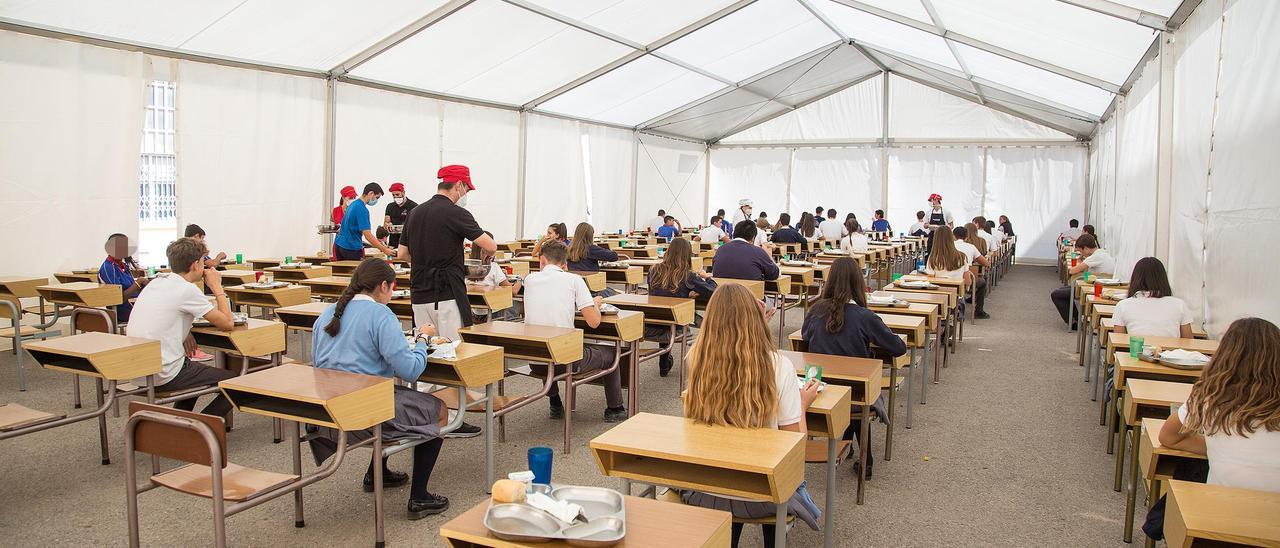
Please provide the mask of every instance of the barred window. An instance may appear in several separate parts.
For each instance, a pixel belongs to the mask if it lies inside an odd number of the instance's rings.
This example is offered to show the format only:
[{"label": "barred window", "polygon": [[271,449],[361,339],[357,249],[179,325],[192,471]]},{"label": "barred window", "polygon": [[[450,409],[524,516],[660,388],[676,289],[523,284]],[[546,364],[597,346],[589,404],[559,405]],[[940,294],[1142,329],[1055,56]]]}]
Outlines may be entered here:
[{"label": "barred window", "polygon": [[172,227],[176,220],[176,190],[175,119],[175,86],[173,82],[153,81],[148,88],[147,101],[141,147],[141,156],[139,180],[139,220],[141,228]]}]

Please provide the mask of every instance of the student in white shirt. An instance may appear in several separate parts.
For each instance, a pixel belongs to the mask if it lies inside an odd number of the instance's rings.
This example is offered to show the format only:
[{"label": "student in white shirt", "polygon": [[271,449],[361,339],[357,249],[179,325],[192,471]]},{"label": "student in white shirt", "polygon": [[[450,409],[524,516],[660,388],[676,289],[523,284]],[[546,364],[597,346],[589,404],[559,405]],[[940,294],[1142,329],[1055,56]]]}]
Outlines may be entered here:
[{"label": "student in white shirt", "polygon": [[[190,361],[186,356],[185,342],[195,319],[203,317],[219,330],[230,331],[234,326],[234,319],[218,272],[202,264],[208,250],[204,244],[191,238],[181,238],[169,244],[165,254],[173,272],[160,275],[148,284],[137,297],[126,331],[127,336],[160,340],[162,367],[155,384],[165,392],[212,386],[223,380],[235,377],[236,372]],[[233,408],[224,395],[220,394],[200,412],[226,418]],[[195,397],[175,402],[175,408],[189,411],[194,410]],[[202,279],[217,303],[212,305],[204,293],[193,283]]]},{"label": "student in white shirt", "polygon": [[1154,257],[1145,257],[1136,263],[1131,275],[1128,290],[1129,296],[1116,304],[1113,316],[1116,333],[1129,333],[1134,335],[1179,338],[1192,338],[1192,314],[1183,300],[1173,296],[1165,268],[1161,261]]},{"label": "student in white shirt", "polygon": [[838,212],[834,209],[826,209],[827,220],[822,221],[818,228],[821,239],[828,242],[837,242],[842,238],[848,234],[843,224],[836,219]]},{"label": "student in white shirt", "polygon": [[[1207,483],[1236,488],[1280,493],[1280,331],[1274,324],[1259,318],[1243,318],[1232,323],[1222,338],[1218,350],[1195,383],[1185,404],[1165,422],[1159,434],[1159,441],[1164,447],[1207,455],[1208,464]],[[1152,538],[1159,539],[1163,526],[1163,501],[1152,512],[1143,528]]]},{"label": "student in white shirt", "polygon": [[710,224],[702,229],[697,236],[697,241],[705,243],[726,242],[730,239],[721,227],[722,218],[718,215],[710,218]]},{"label": "student in white shirt", "polygon": [[[520,278],[516,277],[515,282],[511,281],[505,270],[495,262],[491,262],[489,270],[484,279],[477,282],[466,281],[468,287],[477,286],[490,288],[497,287],[511,287],[512,295],[519,295],[521,288]],[[493,258],[496,253],[485,250],[478,246],[471,246],[470,259],[482,261]],[[503,310],[489,311],[494,319],[514,319],[519,316],[514,306]],[[473,311],[473,315],[483,315],[481,311]],[[483,233],[492,238],[492,234],[488,230]]]},{"label": "student in white shirt", "polygon": [[869,246],[870,238],[864,234],[858,222],[854,219],[849,219],[845,224],[844,228],[845,236],[840,239],[840,249],[850,253],[857,252],[865,252],[869,250]]},{"label": "student in white shirt", "polygon": [[[1071,279],[1087,270],[1095,277],[1114,274],[1115,266],[1114,258],[1107,252],[1099,248],[1096,238],[1089,234],[1082,234],[1075,242],[1075,249],[1085,258],[1075,266],[1069,267],[1068,274]],[[1071,300],[1072,292],[1070,287],[1064,286],[1051,292],[1051,298],[1058,310],[1064,322],[1071,323],[1074,329],[1076,322],[1071,316]]]},{"label": "student in white shirt", "polygon": [[656,233],[658,229],[665,224],[666,213],[664,209],[659,209],[657,212],[657,216],[651,219],[648,224],[648,231],[651,233]]},{"label": "student in white shirt", "polygon": [[907,233],[908,236],[928,236],[928,231],[925,222],[925,211],[917,211],[916,215],[917,221],[911,225]]},{"label": "student in white shirt", "polygon": [[973,235],[983,240],[986,244],[986,250],[990,252],[996,249],[997,242],[995,236],[988,232],[987,224],[988,222],[984,216],[977,216],[972,221],[977,230],[972,231]]},{"label": "student in white shirt", "polygon": [[969,242],[965,241],[968,236],[969,227],[974,225],[970,223],[965,227],[957,227],[950,232],[955,238],[955,247],[965,254],[968,263],[963,272],[962,278],[966,280],[966,285],[976,284],[975,291],[975,319],[989,319],[990,315],[984,311],[985,298],[987,293],[987,285],[986,280],[977,276],[973,271],[972,266],[976,264],[986,267],[990,267],[990,263],[981,250]]},{"label": "student in white shirt", "polygon": [[1084,233],[1079,227],[1079,221],[1076,219],[1069,219],[1069,228],[1061,233],[1060,232],[1059,239],[1060,243],[1064,239],[1074,241]]},{"label": "student in white shirt", "polygon": [[[544,245],[540,257],[540,271],[530,274],[524,282],[525,325],[545,325],[566,328],[574,328],[575,315],[580,312],[588,326],[595,328],[601,323],[600,305],[603,298],[592,296],[582,276],[565,272],[568,250],[561,242],[553,241]],[[622,394],[620,368],[601,379],[605,387],[607,406],[604,415],[604,422],[621,422],[628,417]],[[572,365],[577,373],[606,369],[612,366],[614,351],[610,348],[589,343],[584,345],[582,359]],[[548,393],[550,401],[550,418],[562,419],[565,411],[559,395],[558,383],[552,385]],[[545,378],[547,365],[530,364],[534,374]],[[563,366],[556,366],[557,373],[563,373]]]}]

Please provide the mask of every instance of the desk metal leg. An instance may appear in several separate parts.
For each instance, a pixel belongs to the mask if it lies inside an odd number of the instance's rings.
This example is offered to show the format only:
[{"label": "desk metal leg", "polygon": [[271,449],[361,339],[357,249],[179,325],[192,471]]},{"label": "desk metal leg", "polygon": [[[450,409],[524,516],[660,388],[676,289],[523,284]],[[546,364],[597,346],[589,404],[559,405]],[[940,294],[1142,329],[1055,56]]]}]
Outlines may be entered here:
[{"label": "desk metal leg", "polygon": [[1090,362],[1085,355],[1091,350],[1092,329],[1082,323],[1081,328],[1083,341],[1080,347],[1079,356],[1079,364],[1084,367],[1084,381],[1088,383],[1090,376]]},{"label": "desk metal leg", "polygon": [[[564,454],[568,455],[571,451],[571,427],[575,398],[575,391],[573,383],[574,377],[572,370],[573,364],[565,364],[569,371],[565,381],[564,400],[565,411],[563,415],[564,445]],[[548,366],[553,373],[555,369],[555,363]]]},{"label": "desk metal leg", "polygon": [[1092,401],[1096,401],[1101,389],[1103,375],[1102,373],[1106,367],[1106,353],[1103,344],[1103,340],[1100,336],[1095,339],[1097,343],[1093,351],[1095,358],[1095,365],[1093,373]]},{"label": "desk metal leg", "polygon": [[1130,482],[1126,509],[1123,540],[1127,543],[1131,543],[1133,536],[1133,521],[1135,512],[1136,498],[1136,491],[1138,484],[1138,454],[1137,456],[1138,441],[1142,428],[1140,424],[1136,427],[1131,429],[1133,448],[1131,452],[1130,463]]},{"label": "desk metal leg", "polygon": [[915,362],[916,350],[913,345],[910,349],[910,359],[907,372],[907,386],[906,390],[907,404],[907,418],[905,428],[910,429],[913,425],[913,396],[914,388],[913,386],[916,366]]},{"label": "desk metal leg", "polygon": [[832,533],[834,526],[834,517],[836,482],[836,465],[837,449],[840,441],[839,434],[832,432],[833,437],[828,439],[827,463],[827,475],[826,498],[824,509],[825,514],[824,529],[824,548],[832,548]]},{"label": "desk metal leg", "polygon": [[622,492],[626,496],[631,496],[631,480],[627,478],[622,478],[623,486]]},{"label": "desk metal leg", "polygon": [[[106,465],[110,464],[108,449],[106,418],[105,413],[98,415],[98,421],[100,434],[101,456],[101,464]],[[103,382],[101,378],[95,378],[95,387],[96,399],[99,409],[102,409],[104,405],[104,397]],[[110,381],[112,390],[113,398],[115,391],[115,381]]]},{"label": "desk metal leg", "polygon": [[486,386],[485,420],[485,460],[486,474],[485,489],[487,494],[494,482],[495,467],[494,450],[494,412],[493,408],[495,396],[495,388],[493,383]]},{"label": "desk metal leg", "polygon": [[926,398],[927,392],[927,387],[930,382],[929,375],[930,361],[930,348],[932,343],[929,340],[929,335],[926,331],[925,342],[922,351],[921,366],[922,370],[921,375],[921,387],[920,404],[924,406],[927,402]]},{"label": "desk metal leg", "polygon": [[897,375],[896,368],[890,364],[889,403],[889,422],[886,434],[885,461],[891,461],[893,436],[896,424],[896,407]]},{"label": "desk metal leg", "polygon": [[785,502],[777,504],[775,528],[775,546],[780,548],[786,546],[787,527],[787,511],[788,503]]},{"label": "desk metal leg", "polygon": [[[385,542],[383,496],[383,475],[381,462],[382,452],[382,432],[381,423],[374,426],[373,438],[372,463],[373,468],[375,527],[376,534],[375,543],[375,548],[384,548]],[[466,399],[461,402],[465,408],[459,412],[465,412]]]},{"label": "desk metal leg", "polygon": [[1121,419],[1117,418],[1117,422],[1120,423],[1119,430],[1116,437],[1115,468],[1114,491],[1120,492],[1122,488],[1126,450],[1130,427]]},{"label": "desk metal leg", "polygon": [[[301,454],[299,430],[301,424],[291,421],[286,421],[285,428],[288,428],[288,440],[292,447],[292,458],[293,472],[297,477],[302,477]],[[294,491],[295,521],[295,528],[301,528],[305,526],[302,488]]]},{"label": "desk metal leg", "polygon": [[859,447],[858,451],[859,459],[858,463],[857,492],[856,503],[861,506],[864,502],[864,489],[866,478],[866,464],[869,454],[869,444],[870,428],[869,424],[870,414],[870,405],[863,405],[861,411],[861,420],[858,438]]},{"label": "desk metal leg", "polygon": [[629,367],[628,402],[629,416],[633,416],[638,412],[638,392],[639,376],[638,372],[639,364],[640,339],[629,344],[630,348],[630,357],[628,361]]},{"label": "desk metal leg", "polygon": [[[1105,424],[1108,428],[1107,450],[1109,455],[1114,452],[1115,438],[1115,433],[1117,429],[1117,422],[1116,411],[1118,407],[1117,399],[1119,395],[1118,387],[1113,386],[1111,394],[1111,400],[1103,404]],[[1119,490],[1118,483],[1116,489]]]}]

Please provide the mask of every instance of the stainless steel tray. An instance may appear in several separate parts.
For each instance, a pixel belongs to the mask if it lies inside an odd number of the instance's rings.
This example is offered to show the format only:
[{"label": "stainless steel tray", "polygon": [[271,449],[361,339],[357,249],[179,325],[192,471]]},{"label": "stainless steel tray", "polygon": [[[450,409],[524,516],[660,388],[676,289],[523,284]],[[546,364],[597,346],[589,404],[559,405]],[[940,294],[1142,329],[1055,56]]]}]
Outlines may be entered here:
[{"label": "stainless steel tray", "polygon": [[592,547],[610,546],[621,541],[626,535],[624,497],[618,492],[610,489],[580,486],[563,486],[551,488],[541,485],[534,485],[535,491],[544,493],[555,499],[581,505],[588,522],[567,525],[543,511],[524,503],[490,504],[484,519],[485,527],[497,537],[505,540],[523,542],[545,542],[553,540],[562,540],[573,546]]}]

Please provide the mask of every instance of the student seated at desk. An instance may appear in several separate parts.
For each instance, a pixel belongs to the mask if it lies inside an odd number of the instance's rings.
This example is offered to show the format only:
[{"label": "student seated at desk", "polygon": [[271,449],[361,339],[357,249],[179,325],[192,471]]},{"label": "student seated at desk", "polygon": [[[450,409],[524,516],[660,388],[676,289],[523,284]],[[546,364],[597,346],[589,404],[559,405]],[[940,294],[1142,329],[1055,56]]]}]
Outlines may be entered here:
[{"label": "student seated at desk", "polygon": [[[208,251],[203,243],[191,238],[181,238],[166,247],[166,257],[173,272],[159,275],[138,295],[131,320],[125,329],[128,336],[158,340],[161,344],[162,368],[156,379],[158,390],[168,392],[212,386],[223,380],[237,376],[237,372],[192,362],[187,353],[190,329],[194,320],[203,317],[219,330],[233,330],[234,322],[226,294],[221,285],[221,275],[215,270],[204,267],[203,260]],[[200,412],[226,418],[233,408],[224,395],[220,394]],[[194,408],[196,397],[175,402],[175,408],[190,411]],[[194,283],[201,279],[214,296],[216,307]]]},{"label": "student seated at desk", "polygon": [[768,217],[766,212],[761,212],[759,216],[756,221],[757,228],[761,231],[771,230],[773,224],[769,222]]},{"label": "student seated at desk", "polygon": [[[650,296],[692,298],[703,304],[709,301],[717,286],[711,275],[703,271],[695,271],[690,268],[692,253],[691,245],[687,240],[677,239],[670,244],[661,262],[650,269],[647,279]],[[673,366],[673,359],[670,353],[659,356],[659,372],[661,377],[666,377]],[[646,329],[646,338],[664,341],[669,334],[669,329],[655,327]],[[696,315],[693,327],[700,327],[700,317]],[[668,348],[667,342],[659,342],[660,348]]]},{"label": "student seated at desk", "polygon": [[773,229],[773,233],[771,237],[771,241],[776,244],[789,243],[794,243],[803,244],[807,243],[807,239],[802,235],[800,231],[791,226],[791,218],[789,213],[780,214],[778,223]]},{"label": "student seated at desk", "polygon": [[[206,232],[198,225],[194,224],[190,224],[185,227],[184,233],[184,237],[193,239],[207,245],[206,238]],[[222,261],[227,258],[226,252],[219,252],[214,258],[206,254],[203,258],[203,265],[209,268],[216,268],[221,266]]]},{"label": "student seated at desk", "polygon": [[1074,241],[1080,237],[1084,232],[1079,227],[1079,221],[1076,219],[1069,219],[1069,228],[1061,233],[1060,233],[1058,238],[1059,242],[1066,240]]},{"label": "student seated at desk", "polygon": [[812,214],[808,212],[804,212],[801,216],[800,221],[796,224],[796,228],[800,235],[806,239],[806,241],[817,238],[820,234],[817,229],[817,222]]},{"label": "student seated at desk", "polygon": [[1164,264],[1156,257],[1145,257],[1136,263],[1130,277],[1128,292],[1129,296],[1116,304],[1113,315],[1114,332],[1143,336],[1182,338],[1192,338],[1192,315],[1185,302],[1173,295]]},{"label": "student seated at desk", "polygon": [[890,224],[885,217],[885,212],[878,208],[874,213],[874,217],[872,225],[872,232],[892,232]]},{"label": "student seated at desk", "polygon": [[663,242],[669,242],[680,234],[680,229],[676,226],[676,222],[673,216],[668,215],[664,217],[664,224],[659,227],[656,232],[656,236]]},{"label": "student seated at desk", "polygon": [[847,229],[843,223],[837,220],[837,211],[829,208],[826,212],[827,219],[821,222],[818,228],[822,240],[829,242],[837,242],[842,238],[847,235]]},{"label": "student seated at desk", "polygon": [[[490,262],[490,268],[484,279],[478,282],[466,281],[468,287],[511,287],[513,295],[520,293],[522,283],[518,275],[513,283],[506,272],[496,262]],[[478,246],[472,245],[469,259],[482,261],[492,260],[497,251],[490,252]],[[518,318],[518,313],[514,306],[500,311],[491,311],[492,318],[500,320],[514,320]],[[483,234],[492,238],[492,234],[488,231],[484,231]]]},{"label": "student seated at desk", "polygon": [[722,229],[723,223],[723,219],[718,215],[711,217],[709,225],[699,231],[696,237],[697,241],[704,243],[727,242],[729,239],[728,234]]},{"label": "student seated at desk", "polygon": [[[990,268],[991,264],[986,255],[985,241],[970,237],[971,230],[976,231],[976,225],[968,222],[966,226],[953,228],[951,235],[955,238],[954,247],[963,253],[967,259],[967,264],[962,277],[965,281],[965,287],[976,284],[974,292],[976,301],[975,319],[988,319],[991,317],[983,310],[988,287],[985,277],[978,277],[972,266],[977,265]],[[968,297],[965,302],[969,302]]]},{"label": "student seated at desk", "polygon": [[[1069,267],[1068,274],[1069,280],[1086,271],[1090,272],[1095,276],[1106,274],[1113,274],[1115,269],[1115,261],[1107,251],[1100,249],[1095,237],[1088,234],[1082,234],[1075,241],[1075,250],[1079,252],[1084,259],[1075,266]],[[1064,286],[1051,291],[1051,299],[1054,303],[1064,322],[1070,323],[1074,329],[1077,323],[1075,318],[1069,317],[1071,313],[1071,301],[1074,295],[1071,286]]]},{"label": "student seated at desk", "polygon": [[869,250],[870,238],[862,232],[860,224],[854,218],[846,221],[844,228],[846,234],[839,241],[839,246],[841,250],[851,254],[854,252],[865,252]]},{"label": "student seated at desk", "polygon": [[128,237],[120,233],[116,233],[109,236],[104,246],[108,255],[100,267],[98,273],[99,283],[118,285],[122,287],[122,302],[114,307],[117,324],[123,324],[128,322],[134,305],[130,303],[130,299],[136,297],[147,283],[146,277],[135,279],[133,272],[142,269],[131,256]]},{"label": "student seated at desk", "polygon": [[571,271],[600,272],[600,262],[612,262],[618,260],[618,253],[594,243],[594,229],[591,224],[583,222],[577,225],[572,242],[568,247],[567,265]]},{"label": "student seated at desk", "polygon": [[[720,287],[713,295],[707,307],[703,331],[689,351],[689,379],[684,401],[684,415],[697,423],[736,428],[770,428],[806,433],[805,411],[817,397],[818,383],[814,380],[800,387],[794,365],[778,352],[768,326],[765,309],[744,286],[734,284]],[[745,500],[695,491],[681,491],[681,497],[687,504],[728,511],[738,518],[756,519],[775,516],[776,506],[769,502]],[[788,503],[789,512],[804,521],[812,530],[817,530],[821,512],[812,501],[803,481]],[[764,525],[764,546],[773,546],[775,530],[773,525]],[[738,546],[743,525],[732,525],[732,546]]]},{"label": "student seated at desk", "polygon": [[1008,217],[1004,215],[999,215],[999,228],[1000,232],[1004,234],[1004,238],[1010,237],[1015,235],[1012,225]]},{"label": "student seated at desk", "polygon": [[733,224],[726,215],[726,211],[723,209],[718,209],[716,216],[720,218],[719,226],[726,235],[731,234],[733,230]]},{"label": "student seated at desk", "polygon": [[545,234],[540,237],[534,245],[531,255],[537,257],[541,255],[542,247],[547,243],[554,241],[560,242],[567,247],[570,243],[567,234],[567,227],[564,222],[550,224]]},{"label": "student seated at desk", "polygon": [[915,236],[919,237],[928,235],[929,233],[925,220],[926,215],[924,211],[917,211],[916,215],[917,217],[917,222],[910,227],[907,233],[910,236]]},{"label": "student seated at desk", "polygon": [[[601,323],[599,307],[602,297],[592,297],[583,277],[565,271],[568,249],[562,244],[553,240],[542,247],[540,258],[540,270],[531,274],[525,279],[524,300],[526,324],[574,328],[576,312],[581,312],[586,323],[593,328]],[[628,418],[621,387],[621,369],[603,377],[607,403],[604,422],[620,422]],[[572,365],[576,374],[609,368],[613,361],[613,349],[588,343],[584,345],[582,359]],[[557,383],[552,385],[548,394],[550,401],[550,418],[563,419],[564,407],[559,396]],[[544,377],[548,366],[544,364],[531,364],[532,372]],[[557,365],[557,374],[563,370],[564,365]]]},{"label": "student seated at desk", "polygon": [[[1203,466],[1180,469],[1173,478],[1252,490],[1280,492],[1280,331],[1274,324],[1259,318],[1243,318],[1232,323],[1223,337],[1217,351],[1194,384],[1186,403],[1165,422],[1159,434],[1161,446],[1207,455],[1207,474]],[[1142,529],[1151,539],[1163,539],[1164,497],[1150,511]]]},{"label": "student seated at desk", "polygon": [[[863,358],[872,358],[884,355],[900,356],[908,352],[904,341],[890,330],[877,314],[866,308],[866,284],[860,269],[852,258],[840,257],[833,262],[820,295],[803,320],[801,335],[808,346],[808,352]],[[860,420],[854,419],[844,433],[843,440],[856,440],[861,427]],[[879,397],[871,408],[884,424],[888,425],[888,415]],[[873,463],[870,439],[868,439],[867,477],[871,478]],[[879,348],[873,354],[871,344]]]},{"label": "student seated at desk", "polygon": [[781,272],[771,257],[772,246],[766,243],[764,249],[752,243],[756,238],[759,232],[753,221],[747,220],[737,223],[734,229],[733,240],[719,247],[714,255],[713,276],[720,277],[751,280],[776,280]]},{"label": "student seated at desk", "polygon": [[[387,305],[396,286],[396,273],[386,262],[378,259],[364,259],[352,274],[350,282],[337,302],[326,309],[313,324],[313,354],[315,367],[377,376],[397,378],[407,382],[415,382],[427,367],[427,345],[424,338],[436,334],[432,324],[418,326],[422,333],[412,348],[407,344],[399,320]],[[381,425],[384,440],[415,438],[430,440],[414,447],[412,482],[407,509],[408,519],[415,520],[443,512],[450,506],[447,498],[428,492],[427,485],[442,446],[440,430],[448,415],[443,403],[431,395],[398,385],[394,389],[395,417]],[[309,441],[318,466],[336,452],[337,431],[322,427]],[[384,487],[398,487],[409,481],[408,475],[387,469],[386,459],[382,459]],[[373,492],[373,460],[363,479],[365,492]],[[354,442],[367,439],[372,433],[372,429],[348,434]]]},{"label": "student seated at desk", "polygon": [[974,248],[978,257],[986,257],[991,247],[985,238],[981,237],[982,231],[978,229],[978,224],[971,222],[964,225],[963,230],[963,236],[958,236],[961,232],[959,227],[952,232],[961,240],[956,243],[963,242]]}]

